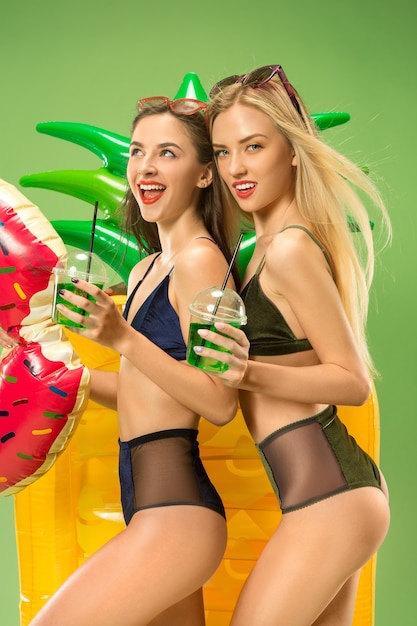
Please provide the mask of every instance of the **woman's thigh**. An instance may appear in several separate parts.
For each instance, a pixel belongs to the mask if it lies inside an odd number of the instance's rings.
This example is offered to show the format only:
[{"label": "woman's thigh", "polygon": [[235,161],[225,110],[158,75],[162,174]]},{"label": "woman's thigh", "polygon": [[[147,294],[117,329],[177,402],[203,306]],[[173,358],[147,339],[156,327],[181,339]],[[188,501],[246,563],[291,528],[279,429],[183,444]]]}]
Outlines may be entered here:
[{"label": "woman's thigh", "polygon": [[389,511],[386,497],[379,488],[366,487],[340,494],[305,508],[284,515],[278,528],[264,550],[244,586],[231,622],[232,626],[279,626],[309,626],[314,623],[343,586],[368,560],[375,552],[384,539],[389,523]]},{"label": "woman's thigh", "polygon": [[164,611],[156,618],[149,623],[149,626],[206,626],[202,587],[195,592]]},{"label": "woman's thigh", "polygon": [[351,626],[353,622],[354,612],[358,586],[361,570],[358,570],[347,580],[331,601],[317,619],[312,626]]},{"label": "woman's thigh", "polygon": [[206,508],[197,506],[173,506],[148,509],[135,514],[128,527],[94,554],[73,574],[32,622],[32,626],[74,626],[145,626],[168,608],[197,591],[215,571],[223,555],[226,544],[226,521],[218,514]]}]

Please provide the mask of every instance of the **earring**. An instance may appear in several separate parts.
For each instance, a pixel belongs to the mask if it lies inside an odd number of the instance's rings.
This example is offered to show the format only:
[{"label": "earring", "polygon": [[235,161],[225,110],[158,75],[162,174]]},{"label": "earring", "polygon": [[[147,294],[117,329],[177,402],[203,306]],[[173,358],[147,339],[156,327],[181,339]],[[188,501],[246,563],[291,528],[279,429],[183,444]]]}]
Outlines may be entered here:
[{"label": "earring", "polygon": [[204,181],[201,182],[201,187],[204,188],[206,186],[206,182]]}]

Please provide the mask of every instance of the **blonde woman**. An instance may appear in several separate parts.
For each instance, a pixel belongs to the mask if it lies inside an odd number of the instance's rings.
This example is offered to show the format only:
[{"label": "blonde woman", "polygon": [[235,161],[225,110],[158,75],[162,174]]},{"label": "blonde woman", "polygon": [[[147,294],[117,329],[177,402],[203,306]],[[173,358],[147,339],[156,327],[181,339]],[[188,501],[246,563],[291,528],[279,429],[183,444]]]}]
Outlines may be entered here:
[{"label": "blonde woman", "polygon": [[[216,355],[230,366],[221,376],[224,385],[239,388],[242,411],[278,497],[283,514],[282,521],[268,543],[245,584],[231,622],[232,626],[347,626],[351,624],[360,569],[382,544],[390,523],[386,482],[376,465],[347,432],[337,415],[335,405],[362,405],[370,394],[373,369],[364,331],[374,258],[372,236],[368,215],[355,188],[367,193],[380,212],[389,232],[389,221],[378,192],[360,169],[322,142],[302,101],[278,64],[223,79],[212,88],[208,117],[217,168],[223,182],[223,203],[251,220],[256,230],[256,248],[245,273],[241,294],[246,304],[248,323],[244,330],[227,329],[233,339],[203,330],[200,335],[231,351]],[[196,348],[202,355],[213,356],[213,350]]]}]

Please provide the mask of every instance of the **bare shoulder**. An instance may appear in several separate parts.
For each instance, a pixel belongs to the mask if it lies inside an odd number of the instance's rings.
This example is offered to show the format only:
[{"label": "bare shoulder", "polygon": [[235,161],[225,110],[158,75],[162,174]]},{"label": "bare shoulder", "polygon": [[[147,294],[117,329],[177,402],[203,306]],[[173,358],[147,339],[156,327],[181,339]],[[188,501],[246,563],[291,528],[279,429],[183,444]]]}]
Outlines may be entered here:
[{"label": "bare shoulder", "polygon": [[200,276],[224,275],[228,266],[225,258],[221,251],[213,240],[206,238],[198,238],[189,243],[185,249],[178,254],[175,260],[175,273],[179,279],[182,276],[192,275],[197,282]]},{"label": "bare shoulder", "polygon": [[273,239],[268,247],[265,257],[265,272],[282,286],[293,284],[297,277],[304,280],[316,278],[321,275],[326,277],[331,276],[331,272],[325,256],[321,248],[304,230],[295,228],[286,230],[277,234]]},{"label": "bare shoulder", "polygon": [[[172,277],[173,289],[177,303],[188,304],[192,301],[197,293],[210,287],[222,285],[227,269],[227,263],[225,258],[216,244],[212,241],[205,239],[197,239],[192,242],[176,257],[174,271]],[[234,287],[232,280],[230,280],[227,286]]]}]

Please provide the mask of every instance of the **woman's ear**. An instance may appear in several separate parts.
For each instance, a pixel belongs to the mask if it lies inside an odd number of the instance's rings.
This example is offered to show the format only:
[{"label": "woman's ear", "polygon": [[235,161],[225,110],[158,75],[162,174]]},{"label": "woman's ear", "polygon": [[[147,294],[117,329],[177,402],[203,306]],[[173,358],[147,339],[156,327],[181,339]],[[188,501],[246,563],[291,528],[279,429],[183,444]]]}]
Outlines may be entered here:
[{"label": "woman's ear", "polygon": [[199,188],[205,188],[209,186],[212,182],[213,178],[212,165],[210,162],[205,168],[202,174],[198,183]]}]

